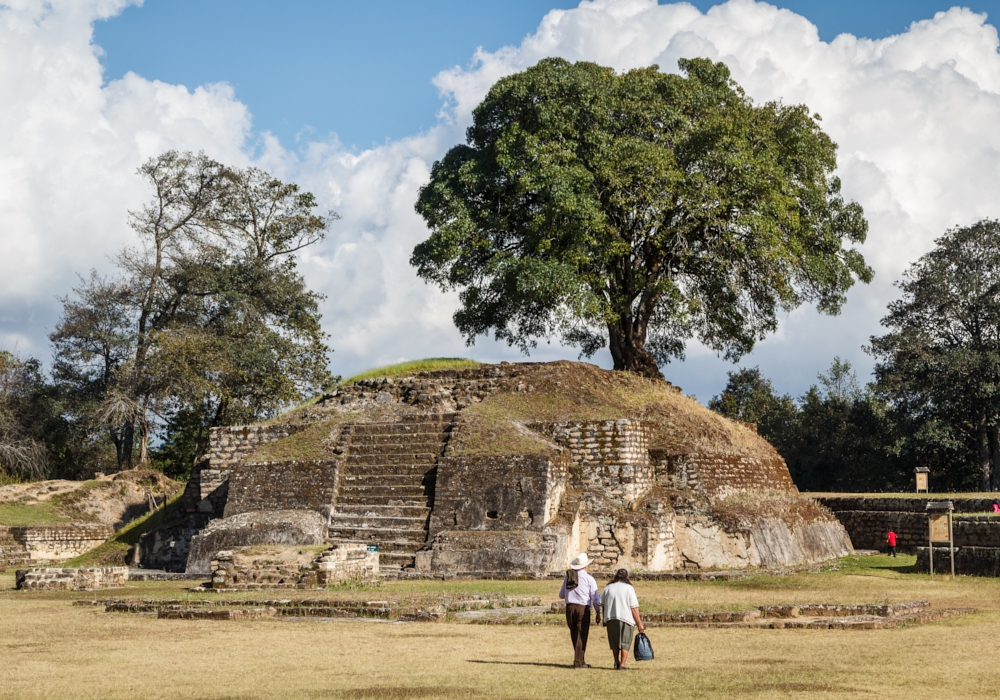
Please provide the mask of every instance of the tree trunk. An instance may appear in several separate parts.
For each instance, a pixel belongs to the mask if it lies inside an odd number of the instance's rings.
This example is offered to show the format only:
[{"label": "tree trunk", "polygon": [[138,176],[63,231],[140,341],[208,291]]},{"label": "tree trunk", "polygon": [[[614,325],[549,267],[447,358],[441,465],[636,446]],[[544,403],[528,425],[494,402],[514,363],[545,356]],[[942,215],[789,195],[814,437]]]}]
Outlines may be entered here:
[{"label": "tree trunk", "polygon": [[120,435],[112,430],[112,438],[116,448],[116,453],[119,471],[127,470],[132,468],[132,457],[134,437],[134,427],[132,423],[127,423],[123,425]]},{"label": "tree trunk", "polygon": [[615,370],[628,371],[650,378],[664,379],[653,356],[645,348],[645,333],[636,331],[628,320],[622,319],[617,323],[609,325],[609,346],[613,358]]},{"label": "tree trunk", "polygon": [[989,430],[989,442],[992,455],[992,469],[991,490],[995,492],[1000,490],[1000,426],[993,424]]},{"label": "tree trunk", "polygon": [[981,492],[990,490],[990,450],[988,432],[985,415],[980,420],[978,439],[978,450],[979,454],[978,465],[980,488]]},{"label": "tree trunk", "polygon": [[148,458],[149,428],[148,422],[146,418],[144,410],[142,416],[140,419],[140,425],[139,466],[144,468],[147,464]]}]

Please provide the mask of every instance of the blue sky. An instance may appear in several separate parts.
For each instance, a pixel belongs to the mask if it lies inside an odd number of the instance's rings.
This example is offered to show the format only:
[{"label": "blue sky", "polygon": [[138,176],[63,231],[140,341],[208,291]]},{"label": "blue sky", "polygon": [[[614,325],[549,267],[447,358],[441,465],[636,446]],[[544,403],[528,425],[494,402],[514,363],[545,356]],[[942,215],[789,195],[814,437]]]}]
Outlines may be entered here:
[{"label": "blue sky", "polygon": [[[793,312],[740,364],[760,367],[780,391],[800,396],[837,355],[852,362],[866,380],[873,362],[862,350],[897,292],[892,283],[949,227],[1000,215],[1000,35],[984,13],[1000,19],[1000,0],[951,9],[948,2],[752,2],[667,4],[653,0],[473,0],[285,0],[148,0],[140,7],[126,0],[0,0],[0,263],[0,348],[49,360],[48,334],[59,320],[60,300],[89,269],[112,274],[114,253],[136,242],[126,217],[150,196],[135,172],[140,163],[168,149],[203,151],[225,163],[260,166],[315,193],[321,207],[342,214],[325,242],[303,253],[299,264],[309,286],[326,296],[321,309],[333,352],[330,369],[346,376],[372,366],[428,356],[467,356],[486,361],[525,359],[517,351],[482,337],[469,349],[450,321],[458,300],[418,280],[407,258],[428,231],[412,206],[433,162],[462,140],[473,109],[496,80],[551,56],[593,61],[622,70],[654,63],[673,71],[680,57],[703,56],[725,61],[752,99],[803,103],[823,115],[823,127],[839,145],[838,168],[846,196],[863,204],[872,229],[862,252],[877,273],[871,285],[856,285],[841,316],[823,316],[807,305]],[[721,390],[732,365],[692,342],[685,362],[663,368],[667,377],[704,401]],[[542,341],[531,360],[576,359],[577,350]],[[606,350],[592,361],[610,367]]]},{"label": "blue sky", "polygon": [[[477,48],[493,51],[519,42],[536,28],[548,10],[576,8],[579,0],[291,0],[149,0],[95,26],[95,41],[104,51],[105,78],[113,81],[131,70],[148,79],[193,86],[224,81],[234,86],[237,98],[251,108],[255,130],[275,133],[288,148],[299,140],[337,134],[344,145],[365,148],[429,128],[436,123],[442,100],[430,80],[443,69],[467,65]],[[801,0],[770,3],[805,16],[815,24],[825,42],[844,32],[870,38],[880,38],[905,31],[911,22],[929,18],[957,3],[977,11],[1000,15],[1000,1],[953,3],[941,0]],[[690,2],[703,12],[719,3],[708,0]]]}]

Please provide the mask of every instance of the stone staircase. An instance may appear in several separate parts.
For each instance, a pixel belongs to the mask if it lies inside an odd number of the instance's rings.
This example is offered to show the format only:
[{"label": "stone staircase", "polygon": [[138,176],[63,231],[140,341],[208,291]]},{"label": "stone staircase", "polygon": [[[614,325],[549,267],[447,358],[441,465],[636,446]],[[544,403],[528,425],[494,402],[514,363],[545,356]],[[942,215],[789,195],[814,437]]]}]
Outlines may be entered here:
[{"label": "stone staircase", "polygon": [[31,563],[30,555],[23,545],[15,540],[10,533],[8,528],[0,526],[0,572],[10,569],[26,566]]},{"label": "stone staircase", "polygon": [[428,534],[429,517],[433,503],[437,463],[448,441],[455,413],[406,416],[397,423],[356,424],[351,427],[346,448],[347,458],[340,480],[337,499],[329,530],[329,540],[361,542],[379,545],[381,570],[388,571],[413,566],[415,552],[425,544]]}]

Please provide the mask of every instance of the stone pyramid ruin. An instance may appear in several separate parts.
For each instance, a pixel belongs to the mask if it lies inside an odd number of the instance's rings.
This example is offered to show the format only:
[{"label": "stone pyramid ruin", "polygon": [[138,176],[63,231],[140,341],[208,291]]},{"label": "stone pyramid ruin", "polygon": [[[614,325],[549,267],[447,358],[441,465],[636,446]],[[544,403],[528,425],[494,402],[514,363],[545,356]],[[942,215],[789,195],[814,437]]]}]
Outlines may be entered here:
[{"label": "stone pyramid ruin", "polygon": [[625,567],[640,571],[794,566],[851,553],[848,534],[830,512],[799,494],[780,455],[751,426],[730,421],[706,409],[672,385],[582,363],[556,362],[483,365],[470,369],[421,372],[412,376],[370,379],[339,387],[313,404],[269,424],[212,430],[210,454],[198,465],[188,485],[180,515],[144,537],[134,556],[146,567],[204,572],[218,551],[252,545],[366,544],[378,549],[382,575],[524,576],[560,571],[582,550],[594,558],[596,571]]}]

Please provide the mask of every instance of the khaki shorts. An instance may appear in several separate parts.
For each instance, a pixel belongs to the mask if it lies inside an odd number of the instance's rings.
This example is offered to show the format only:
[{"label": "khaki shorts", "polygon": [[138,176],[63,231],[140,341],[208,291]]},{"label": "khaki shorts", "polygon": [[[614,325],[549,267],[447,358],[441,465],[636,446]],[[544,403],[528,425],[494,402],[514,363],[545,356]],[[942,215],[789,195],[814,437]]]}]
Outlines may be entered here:
[{"label": "khaki shorts", "polygon": [[618,650],[623,649],[628,651],[631,647],[635,626],[620,620],[612,619],[606,622],[606,625],[609,643],[612,650]]}]

